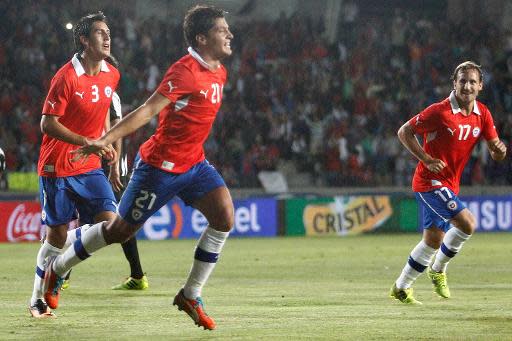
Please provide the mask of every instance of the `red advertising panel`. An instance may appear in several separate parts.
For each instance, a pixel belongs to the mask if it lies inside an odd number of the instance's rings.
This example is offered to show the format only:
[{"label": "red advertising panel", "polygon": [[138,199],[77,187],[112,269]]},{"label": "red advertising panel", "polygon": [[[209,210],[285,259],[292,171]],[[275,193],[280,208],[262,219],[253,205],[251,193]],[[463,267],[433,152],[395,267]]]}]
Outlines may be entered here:
[{"label": "red advertising panel", "polygon": [[40,240],[42,227],[41,220],[41,208],[39,202],[35,201],[0,201],[0,242],[12,242],[35,241]]}]

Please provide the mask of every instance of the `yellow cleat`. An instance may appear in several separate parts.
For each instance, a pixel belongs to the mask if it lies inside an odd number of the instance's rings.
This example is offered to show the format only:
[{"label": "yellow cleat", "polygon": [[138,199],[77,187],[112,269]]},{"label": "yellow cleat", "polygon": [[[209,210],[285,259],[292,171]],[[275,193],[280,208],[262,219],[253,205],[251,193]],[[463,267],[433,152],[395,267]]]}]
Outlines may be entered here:
[{"label": "yellow cleat", "polygon": [[129,277],[122,283],[112,287],[111,289],[114,290],[145,290],[149,287],[149,283],[146,275],[142,275],[144,276],[140,279],[136,279],[132,277]]},{"label": "yellow cleat", "polygon": [[427,272],[428,276],[431,280],[434,286],[434,292],[437,293],[440,297],[445,298],[450,298],[451,294],[449,288],[447,284],[447,277],[446,273],[442,272],[436,272],[429,267]]},{"label": "yellow cleat", "polygon": [[69,288],[70,284],[70,280],[69,279],[65,279],[63,282],[61,289],[61,290],[65,290]]},{"label": "yellow cleat", "polygon": [[397,288],[395,283],[391,288],[389,296],[401,302],[406,304],[417,305],[422,305],[422,303],[414,298],[413,294],[413,290],[412,288],[402,289]]}]

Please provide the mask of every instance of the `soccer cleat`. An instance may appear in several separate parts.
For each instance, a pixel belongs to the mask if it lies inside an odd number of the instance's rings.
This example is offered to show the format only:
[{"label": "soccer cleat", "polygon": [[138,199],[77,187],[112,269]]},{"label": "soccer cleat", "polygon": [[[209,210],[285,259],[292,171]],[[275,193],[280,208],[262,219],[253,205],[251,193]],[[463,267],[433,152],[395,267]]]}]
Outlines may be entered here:
[{"label": "soccer cleat", "polygon": [[215,329],[216,325],[212,318],[209,317],[204,310],[204,305],[200,296],[195,299],[189,299],[185,297],[183,288],[181,289],[175,297],[173,303],[177,307],[179,311],[184,311],[190,316],[197,326],[202,327],[206,330],[206,329],[211,330]]},{"label": "soccer cleat", "polygon": [[61,290],[65,290],[69,288],[70,284],[70,275],[72,270],[73,269],[69,270],[64,279],[64,281],[62,285]]},{"label": "soccer cleat", "polygon": [[34,305],[29,305],[29,313],[30,311],[32,317],[37,318],[43,319],[46,318],[54,318],[56,317],[54,313],[52,312],[48,306],[42,299],[38,299]]},{"label": "soccer cleat", "polygon": [[434,286],[434,292],[438,294],[440,297],[444,298],[448,298],[451,296],[449,288],[447,284],[447,277],[446,273],[442,272],[437,272],[433,270],[429,267],[427,273],[432,282]]},{"label": "soccer cleat", "polygon": [[56,256],[48,257],[44,280],[46,291],[44,295],[44,298],[46,302],[51,309],[56,309],[58,306],[58,302],[60,295],[60,290],[64,282],[64,278],[56,274],[53,268],[53,264]]},{"label": "soccer cleat", "polygon": [[70,284],[70,280],[69,279],[65,279],[63,282],[62,287],[61,285],[61,290],[65,290],[69,288]]},{"label": "soccer cleat", "polygon": [[145,274],[141,279],[136,279],[132,277],[128,277],[123,283],[116,285],[111,288],[113,290],[146,290],[149,286],[148,280]]},{"label": "soccer cleat", "polygon": [[416,300],[413,295],[413,290],[412,288],[402,289],[397,288],[395,282],[392,287],[390,291],[390,297],[394,298],[405,304],[419,305],[423,304],[421,302]]}]

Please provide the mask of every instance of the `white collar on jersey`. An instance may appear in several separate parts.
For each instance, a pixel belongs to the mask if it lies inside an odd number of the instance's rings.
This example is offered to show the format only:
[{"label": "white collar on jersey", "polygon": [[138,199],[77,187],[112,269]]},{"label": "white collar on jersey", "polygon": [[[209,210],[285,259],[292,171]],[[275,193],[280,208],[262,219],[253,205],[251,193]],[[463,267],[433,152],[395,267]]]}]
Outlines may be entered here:
[{"label": "white collar on jersey", "polygon": [[[83,67],[78,58],[78,54],[74,54],[74,55],[71,61],[75,71],[77,75],[77,77],[79,77],[84,74],[85,74],[85,71]],[[101,63],[101,71],[106,72],[110,72],[110,71],[106,62],[104,61],[106,60],[102,60]]]},{"label": "white collar on jersey", "polygon": [[[456,114],[461,112],[461,108],[459,106],[455,96],[455,91],[453,91],[450,93],[449,100],[451,106],[452,114]],[[475,99],[473,107],[473,112],[478,115],[481,115],[479,108],[476,101]]]},{"label": "white collar on jersey", "polygon": [[[197,51],[195,51],[192,47],[188,47],[188,51],[191,56],[198,61],[201,65],[205,67],[205,68],[212,69],[212,67],[199,55]],[[219,66],[217,67],[220,67],[220,63]]]}]

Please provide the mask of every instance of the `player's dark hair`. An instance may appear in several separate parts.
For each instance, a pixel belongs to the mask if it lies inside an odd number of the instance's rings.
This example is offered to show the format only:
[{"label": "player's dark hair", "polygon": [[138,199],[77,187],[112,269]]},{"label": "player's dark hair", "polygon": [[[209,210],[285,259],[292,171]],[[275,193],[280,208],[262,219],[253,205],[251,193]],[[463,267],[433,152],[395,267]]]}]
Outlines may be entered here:
[{"label": "player's dark hair", "polygon": [[479,79],[481,83],[483,79],[483,75],[482,71],[481,66],[472,61],[465,61],[457,66],[454,71],[452,76],[452,80],[455,81],[457,80],[457,76],[460,70],[464,72],[468,70],[477,70],[479,74]]},{"label": "player's dark hair", "polygon": [[119,62],[111,53],[109,56],[105,58],[105,61],[109,63],[117,69],[119,69]]},{"label": "player's dark hair", "polygon": [[73,31],[75,50],[79,55],[84,51],[84,47],[79,38],[82,36],[89,38],[91,30],[93,23],[97,21],[101,21],[107,23],[107,19],[103,12],[99,11],[97,13],[93,13],[83,17],[79,20],[75,27]]},{"label": "player's dark hair", "polygon": [[215,24],[215,20],[219,18],[223,18],[226,12],[213,6],[197,5],[187,11],[184,21],[183,27],[184,37],[188,45],[196,49],[197,45],[196,36],[200,34],[207,35],[209,30],[213,28]]}]

